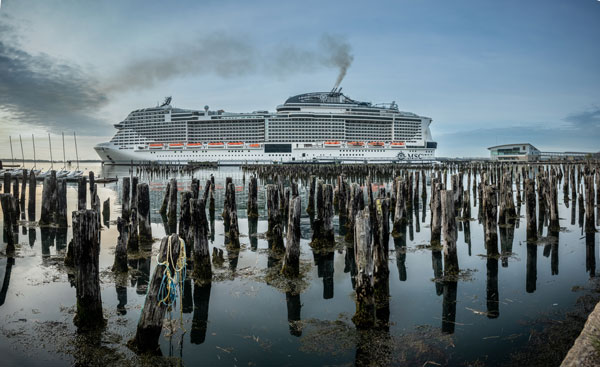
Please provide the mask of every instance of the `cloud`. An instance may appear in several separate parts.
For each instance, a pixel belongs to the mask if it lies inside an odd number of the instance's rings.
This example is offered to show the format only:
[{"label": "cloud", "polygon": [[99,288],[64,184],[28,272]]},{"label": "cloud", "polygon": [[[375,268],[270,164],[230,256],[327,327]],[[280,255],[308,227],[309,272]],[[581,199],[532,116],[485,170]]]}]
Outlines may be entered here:
[{"label": "cloud", "polygon": [[564,121],[571,123],[575,128],[586,129],[600,129],[600,107],[594,107],[586,111],[571,114],[564,118]]},{"label": "cloud", "polygon": [[314,48],[301,48],[294,44],[281,44],[271,50],[267,50],[242,36],[219,33],[215,33],[200,37],[188,42],[174,42],[152,50],[150,55],[135,59],[106,81],[105,90],[109,92],[151,87],[159,82],[179,77],[212,74],[227,78],[256,74],[285,76],[291,74],[308,73],[320,68],[337,68],[339,71],[336,86],[342,81],[353,60],[350,44],[343,37],[324,34]]},{"label": "cloud", "polygon": [[10,115],[13,120],[22,122],[36,126],[44,127],[51,131],[62,130],[76,130],[83,134],[105,133],[107,124],[93,116],[108,100],[107,96],[96,88],[96,81],[79,67],[56,59],[44,54],[33,55],[25,51],[13,40],[14,28],[4,24],[0,30],[0,110]]}]

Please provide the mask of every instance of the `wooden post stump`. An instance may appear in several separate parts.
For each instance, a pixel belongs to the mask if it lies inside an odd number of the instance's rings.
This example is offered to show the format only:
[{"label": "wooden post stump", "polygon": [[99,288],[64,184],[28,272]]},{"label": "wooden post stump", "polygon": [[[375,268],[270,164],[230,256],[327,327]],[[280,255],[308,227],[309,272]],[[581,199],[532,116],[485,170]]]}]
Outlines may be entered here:
[{"label": "wooden post stump", "polygon": [[356,312],[352,319],[358,329],[367,329],[373,327],[375,323],[374,305],[373,258],[372,237],[370,215],[368,209],[363,209],[358,211],[355,220],[354,231],[354,240],[355,260],[357,268],[356,281]]},{"label": "wooden post stump", "polygon": [[127,222],[129,222],[130,216],[130,201],[131,185],[130,187],[131,182],[129,177],[124,177],[122,181],[122,193],[121,202],[122,208],[121,217]]},{"label": "wooden post stump", "polygon": [[171,233],[176,232],[177,222],[177,202],[178,190],[177,181],[174,177],[170,181],[170,185],[167,216],[168,221],[168,225]]},{"label": "wooden post stump", "polygon": [[268,237],[270,244],[270,248],[283,251],[285,247],[283,241],[283,227],[279,199],[278,188],[274,185],[267,185],[267,205],[268,227],[267,237]]},{"label": "wooden post stump", "polygon": [[128,248],[127,244],[128,244],[130,235],[129,231],[130,229],[129,225],[126,220],[118,216],[117,221],[117,227],[119,234],[115,251],[115,258],[114,263],[112,269],[115,272],[127,272],[128,270],[127,256]]},{"label": "wooden post stump", "polygon": [[193,259],[194,265],[193,269],[196,280],[203,283],[210,283],[212,278],[211,260],[210,257],[208,239],[208,223],[206,215],[205,204],[202,199],[190,199],[191,225],[190,229],[193,240]]},{"label": "wooden post stump", "polygon": [[81,330],[89,330],[104,326],[105,322],[102,311],[102,307],[101,292],[99,274],[99,256],[100,252],[99,229],[98,225],[99,221],[97,212],[93,210],[73,211],[72,217],[73,239],[73,253],[77,270],[76,277],[76,287],[77,309],[74,321],[75,325]]},{"label": "wooden post stump", "polygon": [[257,179],[253,174],[250,178],[248,189],[248,197],[247,212],[248,218],[258,218],[259,215],[258,210],[258,200],[257,198],[258,194],[258,190]]},{"label": "wooden post stump", "polygon": [[442,207],[442,225],[443,239],[444,263],[444,272],[445,276],[454,276],[458,274],[459,270],[456,243],[457,238],[456,221],[454,207],[454,200],[452,192],[447,190],[441,190],[440,196]]},{"label": "wooden post stump", "polygon": [[49,176],[45,177],[43,186],[42,197],[42,203],[40,219],[39,221],[40,225],[47,225],[55,222],[56,209],[57,199],[57,188],[56,171],[52,170]]},{"label": "wooden post stump", "polygon": [[431,199],[430,203],[431,215],[431,242],[432,246],[439,245],[441,240],[442,214],[441,191],[441,184],[438,178],[433,178],[431,182]]},{"label": "wooden post stump", "polygon": [[281,271],[284,276],[291,277],[297,277],[299,274],[300,240],[301,197],[298,196],[291,198],[289,211],[288,215],[286,244],[287,243],[285,255]]},{"label": "wooden post stump", "polygon": [[28,211],[28,218],[30,222],[35,221],[36,203],[37,180],[36,179],[35,172],[31,169],[29,176],[29,188]]},{"label": "wooden post stump", "polygon": [[[175,274],[175,270],[169,260],[166,265],[160,265],[156,267],[149,286],[144,305],[137,327],[135,337],[127,343],[132,349],[138,353],[160,354],[159,340],[165,314],[168,308],[167,304],[160,302],[159,293],[162,281],[168,266],[171,274]],[[180,252],[180,244],[178,234],[173,234],[168,237],[163,238],[161,244],[158,257],[160,262],[164,262],[171,258],[175,264],[179,261]]]},{"label": "wooden post stump", "polygon": [[527,234],[527,241],[533,241],[537,240],[537,231],[536,208],[536,201],[535,182],[531,179],[527,178],[524,182],[525,186],[525,190],[526,212]]},{"label": "wooden post stump", "polygon": [[59,227],[67,227],[67,188],[65,179],[59,179],[57,182],[57,223]]},{"label": "wooden post stump", "polygon": [[143,246],[145,246],[152,243],[152,233],[150,213],[150,203],[149,188],[147,183],[139,183],[138,186],[138,201],[137,206],[138,210],[137,214],[138,220],[138,233],[139,243]]},{"label": "wooden post stump", "polygon": [[86,208],[87,192],[87,181],[85,176],[83,176],[78,178],[78,192],[77,190],[78,196],[78,205],[77,210],[85,210]]}]

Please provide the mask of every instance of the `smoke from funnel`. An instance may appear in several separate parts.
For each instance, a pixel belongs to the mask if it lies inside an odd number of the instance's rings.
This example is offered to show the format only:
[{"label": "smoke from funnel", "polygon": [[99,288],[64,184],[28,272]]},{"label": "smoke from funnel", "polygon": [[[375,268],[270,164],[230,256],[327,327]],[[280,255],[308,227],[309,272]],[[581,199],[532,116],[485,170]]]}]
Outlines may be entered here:
[{"label": "smoke from funnel", "polygon": [[[238,35],[212,33],[185,43],[181,42],[162,47],[160,52],[153,52],[147,56],[134,59],[106,81],[103,89],[107,92],[111,92],[150,87],[158,83],[180,77],[203,75],[216,75],[227,78],[258,74],[275,75],[285,77],[300,73],[313,73],[320,68],[337,68],[339,71],[335,86],[339,86],[353,60],[350,44],[342,37],[324,34],[315,47],[307,48],[288,43],[278,45],[276,48],[268,50],[257,48],[256,43]],[[186,57],[182,57],[181,50],[185,50]]]},{"label": "smoke from funnel", "polygon": [[334,86],[334,90],[339,87],[355,57],[351,53],[351,45],[339,37],[335,37],[331,35],[324,35],[321,41],[324,48],[328,52],[327,63],[328,64],[339,68],[339,72]]}]

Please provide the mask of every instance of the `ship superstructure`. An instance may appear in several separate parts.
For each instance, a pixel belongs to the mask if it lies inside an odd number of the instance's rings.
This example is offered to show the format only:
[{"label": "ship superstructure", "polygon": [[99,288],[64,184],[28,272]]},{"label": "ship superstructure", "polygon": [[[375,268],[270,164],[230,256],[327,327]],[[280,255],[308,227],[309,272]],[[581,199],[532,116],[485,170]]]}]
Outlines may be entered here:
[{"label": "ship superstructure", "polygon": [[279,162],[333,161],[348,162],[358,161],[379,162],[432,159],[438,144],[432,140],[430,129],[431,118],[400,111],[395,103],[385,104],[374,104],[352,100],[334,88],[331,92],[320,92],[301,94],[288,98],[284,104],[277,107],[275,112],[257,111],[250,113],[229,113],[221,110],[211,111],[207,106],[202,110],[191,110],[172,107],[170,97],[160,106],[132,111],[123,121],[114,125],[118,131],[110,142],[99,144],[94,148],[105,163],[124,164],[158,161],[172,163],[201,162],[218,162],[222,164],[233,164]]}]

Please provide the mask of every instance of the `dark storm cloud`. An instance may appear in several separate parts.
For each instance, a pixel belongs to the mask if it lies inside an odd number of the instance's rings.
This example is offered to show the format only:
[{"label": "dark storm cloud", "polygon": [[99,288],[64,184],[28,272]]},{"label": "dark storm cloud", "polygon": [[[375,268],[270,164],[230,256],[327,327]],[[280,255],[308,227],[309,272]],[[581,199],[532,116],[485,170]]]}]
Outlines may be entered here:
[{"label": "dark storm cloud", "polygon": [[8,41],[13,33],[13,29],[5,24],[0,29],[0,110],[7,112],[17,121],[48,128],[50,131],[75,130],[83,134],[105,133],[107,124],[92,116],[97,110],[107,102],[107,97],[96,88],[96,84],[92,78],[77,66],[57,60],[45,54],[33,55],[20,48],[18,44]]},{"label": "dark storm cloud", "polygon": [[350,44],[342,37],[324,34],[314,48],[300,48],[293,44],[280,44],[272,50],[266,50],[241,36],[216,33],[189,42],[169,44],[153,50],[150,55],[134,60],[106,82],[106,91],[113,91],[135,89],[141,87],[149,87],[159,82],[178,77],[206,74],[214,74],[226,78],[260,73],[284,76],[289,74],[306,73],[322,68],[335,68],[339,69],[336,86],[342,81],[353,60]]}]

